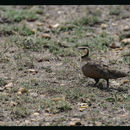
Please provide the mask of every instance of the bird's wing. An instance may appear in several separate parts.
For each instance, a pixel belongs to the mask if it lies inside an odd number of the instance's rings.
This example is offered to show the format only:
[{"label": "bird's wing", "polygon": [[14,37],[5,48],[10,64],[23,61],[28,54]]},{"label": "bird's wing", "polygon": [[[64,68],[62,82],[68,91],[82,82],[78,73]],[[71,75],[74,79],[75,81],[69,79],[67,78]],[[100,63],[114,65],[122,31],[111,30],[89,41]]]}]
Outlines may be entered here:
[{"label": "bird's wing", "polygon": [[100,68],[104,70],[106,69],[110,69],[109,68],[108,64],[106,64],[102,61],[90,61],[89,64],[91,64],[91,65],[96,67],[100,69]]}]

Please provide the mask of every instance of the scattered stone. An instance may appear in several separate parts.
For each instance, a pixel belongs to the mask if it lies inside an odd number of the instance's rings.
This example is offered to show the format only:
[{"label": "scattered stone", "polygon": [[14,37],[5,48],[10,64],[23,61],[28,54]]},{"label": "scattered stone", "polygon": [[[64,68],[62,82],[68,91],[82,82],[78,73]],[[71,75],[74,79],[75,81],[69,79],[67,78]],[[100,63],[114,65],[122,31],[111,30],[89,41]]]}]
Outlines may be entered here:
[{"label": "scattered stone", "polygon": [[60,24],[56,23],[58,24],[51,25],[50,23],[49,27],[51,28],[55,28],[59,27]]},{"label": "scattered stone", "polygon": [[36,121],[36,119],[32,118],[31,121]]},{"label": "scattered stone", "polygon": [[0,126],[5,126],[7,124],[5,122],[1,121],[0,122]]},{"label": "scattered stone", "polygon": [[22,95],[23,93],[27,92],[27,89],[25,88],[20,88],[17,93],[18,95]]},{"label": "scattered stone", "polygon": [[119,83],[115,81],[111,81],[111,85],[112,84],[116,86],[117,86],[121,85]]},{"label": "scattered stone", "polygon": [[12,101],[11,100],[10,105],[12,107],[17,105],[17,103],[13,101]]},{"label": "scattered stone", "polygon": [[112,26],[117,26],[117,23],[112,23]]},{"label": "scattered stone", "polygon": [[66,100],[65,97],[57,97],[52,99],[54,101],[65,101]]},{"label": "scattered stone", "polygon": [[105,29],[109,26],[106,24],[101,24],[101,28],[103,29]]},{"label": "scattered stone", "polygon": [[33,75],[37,73],[37,71],[33,69],[28,69],[28,72],[32,73]]},{"label": "scattered stone", "polygon": [[43,39],[44,38],[46,38],[50,39],[51,38],[50,34],[46,33],[42,34]]},{"label": "scattered stone", "polygon": [[99,121],[95,121],[95,125],[97,126],[101,126],[102,124],[103,123]]},{"label": "scattered stone", "polygon": [[125,44],[125,45],[130,44],[130,38],[126,38],[121,41],[121,42]]},{"label": "scattered stone", "polygon": [[81,120],[78,118],[72,118],[69,124],[71,126],[78,126],[82,125]]},{"label": "scattered stone", "polygon": [[37,112],[33,113],[34,116],[38,116],[41,115]]},{"label": "scattered stone", "polygon": [[20,121],[16,121],[16,124],[20,124]]},{"label": "scattered stone", "polygon": [[5,88],[8,88],[6,89],[13,87],[13,83],[12,82],[8,83],[6,86],[5,84]]},{"label": "scattered stone", "polygon": [[86,103],[78,103],[78,106],[80,106],[79,110],[82,112],[88,108],[88,104]]},{"label": "scattered stone", "polygon": [[130,27],[127,25],[125,26],[124,27],[123,31],[130,31]]},{"label": "scattered stone", "polygon": [[30,121],[29,120],[25,120],[25,125],[29,125],[30,123]]},{"label": "scattered stone", "polygon": [[116,42],[112,43],[109,47],[113,49],[118,48],[120,48],[121,47],[119,42],[114,43]]},{"label": "scattered stone", "polygon": [[37,26],[43,26],[43,23],[39,22],[38,21]]}]

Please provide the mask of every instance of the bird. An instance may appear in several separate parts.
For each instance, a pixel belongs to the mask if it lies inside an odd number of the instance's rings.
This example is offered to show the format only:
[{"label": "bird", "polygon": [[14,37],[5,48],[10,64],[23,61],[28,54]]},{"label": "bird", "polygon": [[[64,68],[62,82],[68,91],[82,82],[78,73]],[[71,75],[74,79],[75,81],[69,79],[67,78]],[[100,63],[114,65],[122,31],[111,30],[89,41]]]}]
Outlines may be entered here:
[{"label": "bird", "polygon": [[107,89],[109,89],[109,79],[115,79],[128,76],[129,75],[125,72],[121,72],[123,71],[116,70],[110,67],[109,66],[109,65],[104,63],[101,61],[97,61],[89,57],[89,48],[85,46],[81,46],[83,47],[78,47],[78,48],[80,51],[81,58],[81,62],[83,62],[83,66],[82,64],[81,69],[84,75],[87,77],[91,78],[95,80],[95,82],[94,86],[98,84],[96,83],[98,83],[100,79],[105,79],[107,83]]}]

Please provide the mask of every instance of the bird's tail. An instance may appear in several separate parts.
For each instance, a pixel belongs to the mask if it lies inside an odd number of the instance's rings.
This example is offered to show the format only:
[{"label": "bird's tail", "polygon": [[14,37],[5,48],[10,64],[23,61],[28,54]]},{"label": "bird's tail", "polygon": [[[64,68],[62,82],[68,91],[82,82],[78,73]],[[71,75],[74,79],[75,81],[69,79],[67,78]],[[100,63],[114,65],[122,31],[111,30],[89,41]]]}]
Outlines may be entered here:
[{"label": "bird's tail", "polygon": [[110,72],[112,76],[112,78],[119,78],[128,76],[128,73],[123,72],[119,71],[114,71],[113,73],[111,69],[111,72]]}]

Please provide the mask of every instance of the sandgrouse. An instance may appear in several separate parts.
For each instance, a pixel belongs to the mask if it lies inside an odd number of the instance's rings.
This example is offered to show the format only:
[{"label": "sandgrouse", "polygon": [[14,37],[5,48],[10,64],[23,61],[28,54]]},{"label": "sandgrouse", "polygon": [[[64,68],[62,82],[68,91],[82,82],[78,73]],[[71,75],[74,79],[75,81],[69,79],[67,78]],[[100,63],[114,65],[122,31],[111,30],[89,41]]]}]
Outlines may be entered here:
[{"label": "sandgrouse", "polygon": [[94,60],[89,57],[89,51],[88,47],[79,47],[78,50],[79,48],[80,52],[84,54],[81,54],[81,58],[82,62],[85,62],[81,68],[84,75],[87,77],[93,78],[96,82],[94,85],[96,85],[99,81],[99,79],[105,79],[107,82],[107,88],[109,88],[109,79],[115,79],[128,76],[128,74],[127,73],[116,70],[115,70],[111,68],[107,65],[102,63],[102,62]]}]

